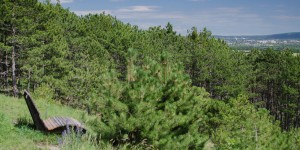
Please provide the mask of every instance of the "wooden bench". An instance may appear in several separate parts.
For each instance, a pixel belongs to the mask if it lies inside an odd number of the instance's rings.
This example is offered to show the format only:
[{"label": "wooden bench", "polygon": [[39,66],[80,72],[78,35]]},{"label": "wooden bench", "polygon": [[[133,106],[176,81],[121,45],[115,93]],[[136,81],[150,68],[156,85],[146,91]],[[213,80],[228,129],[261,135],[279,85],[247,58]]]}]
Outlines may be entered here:
[{"label": "wooden bench", "polygon": [[53,132],[60,133],[69,128],[78,131],[80,131],[85,134],[86,130],[82,124],[78,121],[72,118],[66,117],[52,117],[45,120],[42,120],[40,116],[39,112],[34,102],[29,93],[25,89],[24,93],[24,97],[31,115],[33,122],[37,129],[46,132]]}]

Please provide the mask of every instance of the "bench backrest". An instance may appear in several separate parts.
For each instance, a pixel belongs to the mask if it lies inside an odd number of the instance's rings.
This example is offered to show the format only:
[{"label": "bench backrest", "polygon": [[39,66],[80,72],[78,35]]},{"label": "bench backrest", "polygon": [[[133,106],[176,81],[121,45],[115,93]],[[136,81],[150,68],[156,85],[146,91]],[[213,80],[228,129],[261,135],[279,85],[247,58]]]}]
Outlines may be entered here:
[{"label": "bench backrest", "polygon": [[44,124],[42,119],[41,118],[38,110],[29,93],[25,90],[24,93],[24,97],[26,102],[32,118],[35,125],[38,130],[42,130],[45,131],[46,129],[45,125]]}]

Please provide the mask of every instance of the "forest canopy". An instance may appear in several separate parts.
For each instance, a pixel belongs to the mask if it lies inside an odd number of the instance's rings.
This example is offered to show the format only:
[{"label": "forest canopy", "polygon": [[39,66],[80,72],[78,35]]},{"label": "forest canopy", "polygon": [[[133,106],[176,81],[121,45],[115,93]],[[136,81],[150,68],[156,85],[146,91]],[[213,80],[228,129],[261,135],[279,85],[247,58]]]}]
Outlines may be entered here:
[{"label": "forest canopy", "polygon": [[0,93],[17,97],[26,89],[32,92],[44,92],[49,98],[80,109],[87,109],[89,114],[100,116],[89,122],[100,139],[115,145],[125,144],[140,145],[144,148],[188,148],[195,149],[204,148],[209,145],[221,149],[300,149],[300,132],[298,128],[300,124],[300,57],[289,50],[276,50],[271,49],[263,50],[254,49],[247,53],[230,48],[223,40],[217,39],[205,28],[199,31],[195,26],[188,30],[187,35],[180,35],[173,30],[173,25],[167,22],[165,27],[158,26],[143,30],[138,27],[122,22],[115,17],[104,13],[79,16],[58,4],[53,4],[49,1],[43,2],[36,0],[0,0]]}]

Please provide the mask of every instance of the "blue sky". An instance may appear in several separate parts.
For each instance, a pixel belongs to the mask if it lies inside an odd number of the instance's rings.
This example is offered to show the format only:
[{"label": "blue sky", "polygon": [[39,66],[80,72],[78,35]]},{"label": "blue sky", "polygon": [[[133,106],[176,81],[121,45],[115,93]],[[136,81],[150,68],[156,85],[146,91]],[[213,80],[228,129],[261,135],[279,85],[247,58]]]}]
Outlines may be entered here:
[{"label": "blue sky", "polygon": [[215,35],[258,35],[300,31],[300,0],[60,0],[61,4],[65,7],[79,15],[84,15],[90,13],[100,13],[104,11],[108,14],[115,16],[122,21],[133,25],[137,25],[142,29],[147,29],[151,26],[160,26],[164,27],[169,21],[173,26],[174,30],[182,34],[186,34],[189,29],[194,26],[201,30],[206,26]]}]

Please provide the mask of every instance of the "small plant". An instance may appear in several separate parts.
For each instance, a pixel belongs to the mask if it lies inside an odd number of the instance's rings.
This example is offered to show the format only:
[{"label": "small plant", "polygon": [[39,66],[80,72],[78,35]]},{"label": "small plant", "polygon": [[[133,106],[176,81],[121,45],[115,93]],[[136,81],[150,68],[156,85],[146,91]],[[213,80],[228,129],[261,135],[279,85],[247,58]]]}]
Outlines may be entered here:
[{"label": "small plant", "polygon": [[17,127],[21,127],[25,126],[31,128],[32,129],[36,128],[35,127],[33,123],[29,118],[25,117],[21,117],[17,119],[15,127],[16,126]]},{"label": "small plant", "polygon": [[58,140],[59,147],[63,150],[74,150],[72,149],[81,150],[85,150],[87,149],[92,150],[96,150],[100,148],[98,143],[95,141],[97,141],[95,137],[94,139],[90,134],[83,134],[82,130],[79,129],[81,128],[77,128],[75,131],[74,129],[67,126],[67,129],[62,132],[62,135]]}]

